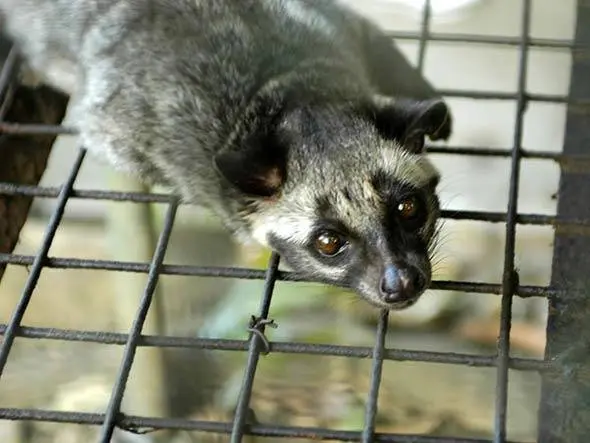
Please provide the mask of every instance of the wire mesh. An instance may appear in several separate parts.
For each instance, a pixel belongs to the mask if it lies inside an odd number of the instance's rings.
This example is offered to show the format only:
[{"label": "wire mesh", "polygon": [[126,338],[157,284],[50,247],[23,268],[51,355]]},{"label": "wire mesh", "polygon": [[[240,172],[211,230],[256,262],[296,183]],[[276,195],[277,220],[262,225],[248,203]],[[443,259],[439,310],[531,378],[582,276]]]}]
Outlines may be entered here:
[{"label": "wire mesh", "polygon": [[[388,360],[424,362],[496,368],[497,380],[495,396],[494,443],[506,442],[507,395],[509,370],[544,372],[551,369],[551,361],[510,357],[511,308],[513,296],[557,298],[563,290],[550,287],[519,285],[519,275],[514,268],[516,228],[519,224],[546,225],[563,228],[590,226],[590,218],[580,218],[518,213],[517,203],[521,159],[528,158],[566,163],[577,159],[563,153],[546,153],[529,151],[522,146],[523,119],[527,104],[533,101],[568,104],[575,107],[587,103],[577,97],[526,93],[527,51],[532,47],[577,50],[576,42],[530,38],[531,0],[522,0],[521,36],[516,38],[434,33],[430,31],[430,2],[426,1],[420,33],[392,33],[393,38],[419,41],[418,68],[423,69],[428,42],[434,41],[470,44],[506,45],[519,47],[518,87],[516,93],[446,90],[440,91],[443,96],[487,100],[515,100],[517,105],[513,146],[506,149],[485,149],[467,146],[431,147],[432,153],[510,158],[511,170],[507,212],[443,211],[442,218],[504,223],[506,234],[502,283],[498,284],[452,281],[434,281],[432,289],[499,295],[502,301],[500,332],[496,354],[490,356],[385,348],[389,313],[382,312],[377,327],[374,347],[325,345],[291,342],[266,342],[264,331],[271,321],[268,317],[276,281],[308,281],[296,273],[279,271],[279,256],[273,253],[266,270],[225,267],[210,267],[164,264],[164,258],[179,202],[173,195],[75,189],[75,182],[85,157],[85,149],[81,148],[62,186],[57,188],[0,183],[0,194],[56,199],[57,203],[37,255],[0,254],[0,263],[31,267],[30,272],[16,308],[7,324],[0,326],[3,341],[0,346],[0,377],[16,337],[117,345],[124,347],[124,353],[107,410],[101,414],[10,408],[0,408],[0,419],[101,425],[101,443],[109,442],[116,427],[137,432],[162,429],[195,430],[229,434],[232,443],[239,443],[246,434],[271,437],[307,438],[320,440],[430,443],[434,442],[477,443],[486,440],[375,433],[375,421],[383,362]],[[247,413],[258,361],[264,352],[369,358],[373,360],[370,389],[367,393],[364,429],[359,432],[325,429],[247,424]],[[233,422],[229,423],[125,415],[121,411],[121,403],[135,354],[139,347],[184,348],[248,352]],[[259,311],[253,319],[248,340],[213,339],[142,335],[142,327],[148,313],[155,285],[161,275],[176,275],[265,280]],[[129,333],[116,333],[28,327],[21,323],[43,268],[104,270],[147,274],[145,291]],[[110,261],[47,256],[69,199],[83,199],[166,204],[168,209],[151,263]],[[0,134],[74,134],[73,130],[62,126],[42,125],[27,125],[5,121],[0,120]],[[4,95],[18,63],[13,50],[0,72],[0,97]]]},{"label": "wire mesh", "polygon": [[523,3],[521,39],[517,99],[517,113],[515,126],[514,143],[512,150],[509,198],[506,222],[506,230],[505,251],[502,284],[502,296],[500,330],[497,353],[498,360],[497,365],[496,406],[495,414],[494,443],[500,443],[506,440],[506,426],[508,398],[508,361],[510,353],[510,332],[512,317],[512,298],[514,294],[514,287],[518,285],[519,277],[514,265],[516,232],[516,216],[517,212],[521,157],[520,148],[522,140],[524,115],[527,103],[525,94],[527,65],[527,45],[530,27],[532,0],[524,0]]}]

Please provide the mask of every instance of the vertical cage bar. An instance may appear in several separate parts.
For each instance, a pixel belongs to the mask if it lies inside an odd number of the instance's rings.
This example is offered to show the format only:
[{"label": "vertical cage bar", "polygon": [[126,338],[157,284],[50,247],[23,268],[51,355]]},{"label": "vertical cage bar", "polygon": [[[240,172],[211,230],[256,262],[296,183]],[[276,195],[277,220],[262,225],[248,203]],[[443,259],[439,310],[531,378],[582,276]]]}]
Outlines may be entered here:
[{"label": "vertical cage bar", "polygon": [[[552,361],[552,370],[543,374],[542,399],[539,414],[539,443],[587,443],[590,439],[590,231],[586,227],[578,228],[556,225],[551,285],[562,291],[549,299],[549,316],[547,326],[546,359]],[[563,153],[575,160],[570,163],[562,163],[558,197],[557,216],[566,219],[590,215],[590,56],[590,1],[578,0],[575,39],[575,47],[585,48],[574,52],[571,75],[570,96],[574,99],[583,101],[582,105],[568,106]]]},{"label": "vertical cage bar", "polygon": [[519,284],[518,274],[514,268],[516,229],[518,210],[518,200],[520,177],[520,164],[522,156],[522,139],[524,123],[524,115],[527,104],[526,87],[528,56],[528,43],[530,31],[531,11],[531,0],[523,0],[522,5],[521,38],[519,47],[520,51],[519,70],[517,90],[516,117],[513,146],[511,158],[511,171],[505,237],[504,264],[502,282],[502,289],[500,331],[497,346],[497,374],[495,400],[494,433],[493,443],[502,443],[506,441],[506,423],[507,417],[510,349],[510,334],[512,315],[512,301],[515,291]]},{"label": "vertical cage bar", "polygon": [[418,61],[417,66],[420,73],[423,74],[426,54],[427,44],[429,40],[430,31],[431,11],[431,0],[426,0],[424,7],[421,28],[419,44]]},{"label": "vertical cage bar", "polygon": [[[156,209],[166,211],[168,205],[153,205],[149,203],[132,204],[110,203],[105,206],[104,222],[106,247],[111,259],[123,261],[151,262],[155,249],[160,229],[154,221]],[[151,349],[145,349],[133,358],[133,375],[125,387],[125,408],[133,410],[135,414],[147,416],[168,416],[170,412],[170,398],[167,385],[166,351],[158,346]],[[109,298],[105,296],[105,302],[117,306],[112,317],[112,324],[118,329],[128,329],[135,319],[145,290],[146,278],[145,274],[114,273],[111,277],[112,291]],[[150,309],[150,313],[142,327],[142,334],[161,335],[166,334],[164,306],[166,295],[161,287],[156,287],[152,296],[153,300]],[[142,183],[137,182],[136,178],[117,171],[108,171],[105,175],[109,188],[127,192],[149,192],[149,187]],[[166,437],[159,434],[157,440],[161,441]]]},{"label": "vertical cage bar", "polygon": [[[257,365],[259,360],[262,343],[261,337],[255,333],[251,333],[247,362],[244,377],[239,395],[232,427],[231,438],[231,443],[240,443],[244,434],[244,428],[248,411]],[[278,273],[278,268],[280,259],[279,254],[272,252],[266,274],[264,290],[259,313],[259,319],[264,320],[268,319],[272,297]],[[261,323],[258,329],[263,335],[264,332],[264,323]]]},{"label": "vertical cage bar", "polygon": [[18,57],[16,48],[11,44],[9,48],[9,43],[4,39],[0,37],[0,45],[2,45],[2,52],[4,53],[7,48],[8,52],[6,55],[2,54],[3,62],[2,70],[0,72],[0,121],[3,120],[11,102],[10,98],[11,82],[18,68]]},{"label": "vertical cage bar", "polygon": [[3,51],[9,49],[4,60],[2,69],[0,72],[0,87],[1,95],[3,95],[6,89],[9,85],[10,81],[15,75],[15,69],[18,63],[18,54],[16,48],[12,45],[8,48],[9,44],[3,37],[0,41]]},{"label": "vertical cage bar", "polygon": [[159,277],[160,272],[165,256],[178,207],[178,202],[176,198],[168,207],[164,221],[164,225],[158,240],[148,274],[146,286],[136,317],[134,321],[126,344],[122,361],[106,412],[99,441],[103,443],[109,443],[112,437],[123,398],[126,385],[141,336],[142,329],[147,317]]},{"label": "vertical cage bar", "polygon": [[61,188],[57,201],[56,207],[52,215],[45,233],[43,237],[41,246],[32,265],[21,296],[4,332],[4,338],[0,347],[0,377],[3,372],[18,329],[28,307],[35,288],[39,280],[43,267],[45,261],[58,228],[64,214],[67,202],[84,159],[86,153],[86,149],[80,148],[72,168],[66,181]]},{"label": "vertical cage bar", "polygon": [[384,356],[385,340],[387,332],[389,314],[389,310],[383,310],[380,316],[377,329],[376,340],[373,352],[373,359],[370,388],[365,413],[365,424],[362,435],[362,443],[370,443],[374,440],[375,424],[376,415],[378,410],[378,401],[379,389],[381,381]]}]

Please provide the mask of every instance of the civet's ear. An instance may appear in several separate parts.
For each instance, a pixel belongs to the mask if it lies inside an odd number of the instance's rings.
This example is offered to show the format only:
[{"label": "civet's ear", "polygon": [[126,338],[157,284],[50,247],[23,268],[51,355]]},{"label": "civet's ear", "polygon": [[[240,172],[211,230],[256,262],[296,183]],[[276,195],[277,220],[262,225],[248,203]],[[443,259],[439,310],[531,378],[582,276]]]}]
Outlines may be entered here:
[{"label": "civet's ear", "polygon": [[266,198],[271,197],[279,193],[286,178],[286,172],[287,144],[285,138],[281,136],[278,123],[282,111],[275,105],[277,101],[273,96],[255,97],[250,107],[235,127],[224,147],[214,158],[214,165],[219,173],[240,192],[251,197]]},{"label": "civet's ear", "polygon": [[403,147],[414,153],[424,152],[425,138],[427,135],[431,140],[448,139],[452,131],[452,120],[449,108],[443,100],[439,99],[420,100],[392,99],[384,97],[376,97],[373,109],[373,117],[376,127],[384,137],[397,140]]},{"label": "civet's ear", "polygon": [[283,153],[283,147],[275,144],[276,140],[271,137],[264,137],[237,150],[228,150],[219,154],[214,158],[215,166],[225,179],[243,193],[255,197],[272,197],[280,191],[286,177],[286,162]]}]

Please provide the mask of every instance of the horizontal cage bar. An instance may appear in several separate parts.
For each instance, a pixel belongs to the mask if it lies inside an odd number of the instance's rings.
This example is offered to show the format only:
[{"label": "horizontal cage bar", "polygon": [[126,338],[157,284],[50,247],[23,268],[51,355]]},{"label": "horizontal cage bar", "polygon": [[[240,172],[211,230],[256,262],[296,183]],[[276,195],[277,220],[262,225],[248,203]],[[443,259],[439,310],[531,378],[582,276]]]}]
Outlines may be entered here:
[{"label": "horizontal cage bar", "polygon": [[[512,46],[519,46],[522,41],[520,37],[496,36],[491,36],[471,34],[451,33],[434,33],[430,32],[425,37],[428,42],[464,43],[473,44],[478,44]],[[572,40],[560,39],[535,38],[537,39],[527,39],[526,45],[530,47],[552,49],[564,49],[568,50],[589,49],[582,47],[576,47]],[[408,31],[390,31],[386,34],[393,39],[406,40],[420,40],[422,37],[420,33]]]},{"label": "horizontal cage bar", "polygon": [[[171,265],[163,264],[161,270],[161,275],[174,275],[208,277],[216,277],[259,280],[265,278],[265,271],[260,269],[233,267],[209,267],[185,265]],[[62,258],[48,257],[44,263],[44,267],[59,269],[77,269],[102,270],[141,273],[147,273],[149,269],[149,263],[113,261],[109,260],[97,260],[73,258]],[[433,281],[430,289],[476,293],[481,294],[501,294],[501,285],[492,283],[449,281]],[[552,288],[540,286],[523,285],[516,288],[516,294],[523,298],[534,297],[550,297],[556,294]],[[34,260],[34,256],[0,253],[0,263],[22,266],[30,266]],[[280,271],[277,276],[277,280],[284,281],[314,283],[325,283],[319,280],[311,280],[293,272],[285,271]]]},{"label": "horizontal cage bar", "polygon": [[[119,428],[145,434],[151,432],[162,429],[224,433],[230,433],[230,423],[209,421],[202,421],[183,419],[143,417],[120,414],[117,424]],[[344,442],[358,442],[360,437],[360,432],[334,430],[322,428],[296,427],[261,425],[253,425],[248,427],[247,434],[265,437],[292,438],[304,438],[318,440],[336,440]],[[0,419],[26,421],[37,421],[70,424],[101,425],[105,418],[104,414],[73,412],[65,412],[48,410],[32,409],[0,408]],[[411,443],[489,443],[490,440],[463,438],[435,437],[425,437],[413,435],[376,433],[374,437],[374,442]],[[511,441],[507,441],[504,443],[518,443]]]},{"label": "horizontal cage bar", "polygon": [[[384,360],[448,364],[455,365],[465,365],[473,367],[496,367],[496,355],[481,355],[386,348],[383,355]],[[56,328],[46,328],[22,326],[16,333],[18,337],[33,339],[42,339],[59,341],[82,342],[110,345],[125,345],[128,339],[129,334],[98,331],[69,330]],[[138,347],[154,347],[189,348],[224,351],[247,351],[249,343],[247,340],[236,340],[212,338],[199,338],[149,335],[142,335],[138,342]],[[270,342],[272,352],[278,353],[330,356],[338,357],[371,358],[373,354],[373,348],[360,346],[315,344],[294,342]],[[511,357],[509,361],[509,367],[514,370],[542,372],[550,368],[552,364],[543,360]],[[0,335],[4,334],[7,325],[0,325]]]},{"label": "horizontal cage bar", "polygon": [[[174,198],[173,194],[153,193],[125,192],[94,190],[83,190],[73,189],[68,198],[73,198],[93,200],[103,200],[140,203],[170,203]],[[0,182],[0,195],[8,195],[15,196],[19,195],[43,198],[56,198],[59,194],[61,187],[41,187]],[[518,214],[516,218],[518,224],[529,225],[578,226],[590,226],[590,219],[561,219],[553,215],[537,214]],[[454,210],[446,209],[441,212],[441,217],[456,220],[468,220],[497,223],[506,222],[506,214],[499,212]]]}]

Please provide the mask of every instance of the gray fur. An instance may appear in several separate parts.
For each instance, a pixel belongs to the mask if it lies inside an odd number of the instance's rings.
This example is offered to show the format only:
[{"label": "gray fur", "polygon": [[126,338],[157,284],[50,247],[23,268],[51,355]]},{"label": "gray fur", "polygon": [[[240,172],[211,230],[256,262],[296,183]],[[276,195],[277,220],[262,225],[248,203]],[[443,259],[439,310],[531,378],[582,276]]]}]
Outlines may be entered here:
[{"label": "gray fur", "polygon": [[[167,185],[181,194],[186,201],[212,209],[241,240],[254,239],[279,251],[296,271],[337,284],[353,286],[363,297],[380,306],[403,307],[411,303],[383,303],[377,293],[376,284],[385,262],[416,267],[429,282],[430,270],[427,251],[431,244],[439,209],[432,184],[439,176],[422,151],[413,149],[409,141],[448,137],[451,128],[447,109],[435,101],[418,101],[437,96],[434,90],[409,64],[390,40],[367,20],[331,0],[0,0],[4,31],[18,43],[30,66],[48,82],[72,94],[71,124],[78,128],[83,145],[121,170],[132,172],[149,182]],[[393,200],[384,198],[370,180],[381,172],[424,193],[429,217],[417,234],[392,236],[384,221]],[[362,267],[348,263],[338,266],[321,263],[308,251],[311,232],[321,221],[319,202],[328,203],[339,222],[359,237],[354,243]],[[414,244],[408,238],[419,239],[420,248],[400,244]],[[395,236],[399,247],[390,243]]]}]

